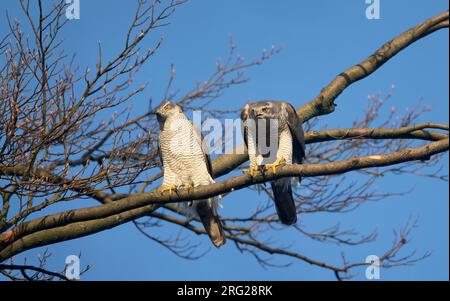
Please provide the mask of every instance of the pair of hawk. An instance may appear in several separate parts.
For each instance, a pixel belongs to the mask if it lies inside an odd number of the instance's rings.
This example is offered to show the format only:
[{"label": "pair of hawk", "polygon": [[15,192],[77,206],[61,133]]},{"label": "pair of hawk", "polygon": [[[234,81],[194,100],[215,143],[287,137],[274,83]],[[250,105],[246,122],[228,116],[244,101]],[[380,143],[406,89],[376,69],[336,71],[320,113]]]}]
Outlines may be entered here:
[{"label": "pair of hawk", "polygon": [[[256,172],[269,168],[275,171],[276,167],[282,164],[300,164],[305,156],[305,148],[304,135],[300,121],[293,107],[288,102],[262,101],[244,105],[241,115],[244,139],[248,149],[250,166],[248,172],[252,175]],[[163,192],[167,191],[172,192],[180,187],[187,188],[214,183],[209,155],[204,148],[201,135],[186,116],[178,105],[166,101],[156,108],[155,112],[160,126],[159,139],[159,148],[164,174],[161,188]],[[225,236],[221,222],[217,212],[217,204],[216,199],[201,200],[181,203],[180,208],[182,213],[192,215],[200,220],[214,245],[218,248],[225,243]],[[296,223],[297,219],[296,206],[292,195],[291,178],[281,178],[271,182],[275,205],[280,221],[284,224],[291,225]],[[267,141],[271,142],[276,141],[275,146],[265,150]]]}]

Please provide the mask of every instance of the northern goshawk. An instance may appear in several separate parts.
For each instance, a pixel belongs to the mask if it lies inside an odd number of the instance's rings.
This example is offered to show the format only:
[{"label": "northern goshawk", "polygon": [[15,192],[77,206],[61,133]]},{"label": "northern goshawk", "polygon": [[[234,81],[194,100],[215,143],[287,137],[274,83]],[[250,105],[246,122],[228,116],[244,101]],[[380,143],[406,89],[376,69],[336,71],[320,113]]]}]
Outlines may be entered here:
[{"label": "northern goshawk", "polygon": [[[171,193],[179,188],[188,188],[214,183],[209,156],[204,150],[200,134],[183,112],[179,106],[168,101],[164,101],[155,111],[160,126],[159,137],[159,152],[163,168],[163,182],[161,186],[163,193],[167,191]],[[213,244],[218,247],[226,243],[222,225],[217,212],[217,198],[213,199],[192,201],[179,203],[180,209],[185,212],[198,218],[202,223]]]},{"label": "northern goshawk", "polygon": [[[295,163],[300,164],[305,156],[305,145],[304,134],[301,123],[292,105],[286,102],[278,101],[261,101],[245,105],[241,113],[241,119],[243,123],[243,130],[244,140],[247,146],[249,157],[250,167],[249,171],[252,175],[262,168],[271,170],[276,173],[276,167],[282,164],[290,164]],[[284,224],[291,225],[297,223],[297,213],[295,204],[292,193],[291,178],[288,177],[275,180],[271,182],[274,200],[276,208],[280,221]]]}]

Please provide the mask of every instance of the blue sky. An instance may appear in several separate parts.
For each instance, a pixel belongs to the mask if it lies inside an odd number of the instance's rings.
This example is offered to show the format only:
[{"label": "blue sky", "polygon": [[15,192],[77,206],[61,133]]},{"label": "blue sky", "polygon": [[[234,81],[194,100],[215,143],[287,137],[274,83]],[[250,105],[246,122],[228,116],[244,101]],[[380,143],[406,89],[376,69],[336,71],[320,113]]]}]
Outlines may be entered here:
[{"label": "blue sky", "polygon": [[[144,94],[133,100],[136,107],[150,97],[156,100],[161,99],[169,77],[170,65],[174,64],[176,71],[175,87],[185,92],[194,85],[196,80],[206,79],[214,69],[215,61],[226,56],[229,38],[231,34],[240,54],[247,58],[257,57],[263,48],[269,49],[273,45],[284,45],[284,50],[263,65],[249,71],[250,83],[231,89],[221,98],[220,108],[240,108],[245,102],[263,99],[282,99],[290,101],[296,107],[316,96],[325,85],[346,68],[360,62],[388,40],[407,29],[449,8],[447,0],[403,0],[393,1],[381,0],[381,20],[366,20],[364,0],[343,1],[321,0],[310,1],[230,0],[193,0],[180,7],[171,18],[171,25],[149,37],[155,39],[163,32],[165,39],[160,50],[150,63],[143,68],[137,78],[141,82],[150,82]],[[317,214],[310,216],[301,216],[301,222],[310,229],[322,229],[339,222],[344,226],[355,228],[363,233],[378,227],[379,233],[377,241],[360,247],[350,248],[314,242],[291,232],[276,232],[282,240],[295,241],[297,250],[316,259],[340,264],[340,254],[344,250],[352,261],[363,261],[368,254],[379,254],[388,247],[392,240],[392,229],[402,226],[411,215],[419,217],[419,227],[414,231],[409,250],[416,249],[419,253],[431,250],[433,256],[412,266],[381,270],[381,280],[449,280],[449,205],[448,183],[422,177],[390,175],[376,183],[378,191],[400,191],[414,188],[413,193],[377,202],[366,203],[353,212],[336,215]],[[187,261],[174,256],[170,252],[139,234],[131,223],[95,235],[49,246],[49,250],[53,253],[49,268],[61,269],[66,255],[83,253],[82,264],[93,263],[93,268],[81,279],[125,280],[335,280],[334,276],[330,271],[294,261],[290,267],[263,269],[249,254],[240,254],[231,243],[218,250],[214,249],[198,261]],[[423,115],[419,121],[433,121],[448,124],[449,87],[448,82],[448,30],[444,29],[420,40],[399,54],[368,78],[351,86],[337,100],[338,107],[335,113],[320,119],[333,127],[350,127],[355,116],[361,116],[369,94],[387,94],[393,84],[396,90],[391,102],[401,113],[416,105],[420,98],[433,107],[432,111]],[[114,55],[122,45],[122,37],[133,15],[133,7],[129,1],[93,1],[81,0],[81,19],[68,22],[64,34],[64,49],[69,53],[77,53],[78,65],[95,67],[98,40],[102,42],[105,57]],[[249,190],[241,190],[227,197],[224,201],[223,214],[251,209],[257,202],[258,194]],[[6,8],[12,16],[20,15],[17,1],[3,0],[0,4],[0,34],[6,31],[4,13]],[[43,248],[28,251],[16,258],[20,261],[25,255],[32,262]],[[359,274],[355,279],[364,280],[364,269],[355,269]],[[448,175],[448,155],[444,156],[443,164]],[[210,247],[207,237],[201,239],[206,249]],[[282,258],[277,262],[288,262]]]}]

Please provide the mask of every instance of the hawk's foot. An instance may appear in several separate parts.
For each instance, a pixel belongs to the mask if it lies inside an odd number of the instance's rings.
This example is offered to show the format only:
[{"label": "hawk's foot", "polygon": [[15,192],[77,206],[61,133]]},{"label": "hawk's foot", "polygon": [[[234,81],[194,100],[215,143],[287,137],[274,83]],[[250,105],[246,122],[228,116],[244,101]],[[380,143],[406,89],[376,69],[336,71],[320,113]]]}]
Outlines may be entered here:
[{"label": "hawk's foot", "polygon": [[179,188],[188,190],[194,187],[192,184],[188,183],[187,184],[183,184],[179,185]]},{"label": "hawk's foot", "polygon": [[165,192],[169,192],[169,195],[176,192],[177,189],[175,185],[169,185],[162,187],[160,191],[163,195]]},{"label": "hawk's foot", "polygon": [[270,164],[266,164],[264,167],[266,171],[267,170],[271,169],[273,173],[276,173],[276,168],[279,166],[286,164],[286,160],[283,158],[279,158],[281,159],[278,159],[274,162]]},{"label": "hawk's foot", "polygon": [[254,167],[250,167],[249,169],[243,169],[244,174],[245,173],[249,173],[252,177],[256,175],[260,170],[258,166],[252,166]]}]

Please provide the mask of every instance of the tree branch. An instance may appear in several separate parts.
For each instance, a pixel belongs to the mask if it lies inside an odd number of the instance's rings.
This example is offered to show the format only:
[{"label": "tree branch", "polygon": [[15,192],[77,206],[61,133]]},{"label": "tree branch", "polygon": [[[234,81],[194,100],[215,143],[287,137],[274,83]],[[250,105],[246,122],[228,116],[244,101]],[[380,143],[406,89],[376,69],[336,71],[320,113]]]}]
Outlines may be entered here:
[{"label": "tree branch", "polygon": [[[154,211],[160,207],[182,214],[173,203],[212,197],[287,176],[303,176],[315,184],[302,186],[314,196],[320,196],[320,202],[308,204],[315,210],[341,211],[346,206],[370,199],[373,195],[361,195],[373,181],[368,181],[359,189],[337,192],[332,188],[324,191],[323,176],[341,174],[356,170],[367,173],[366,168],[389,166],[409,162],[429,160],[431,156],[444,153],[449,149],[448,133],[442,133],[434,130],[448,131],[448,125],[429,123],[412,125],[415,115],[408,115],[401,128],[368,128],[374,114],[369,115],[366,123],[354,124],[355,128],[306,132],[306,144],[318,143],[310,151],[311,159],[317,158],[318,164],[291,165],[278,168],[276,174],[269,171],[252,176],[245,174],[210,185],[187,190],[179,190],[176,195],[161,194],[157,188],[147,193],[134,193],[144,171],[158,166],[154,145],[157,128],[151,112],[128,120],[118,127],[114,122],[116,118],[115,113],[109,122],[93,123],[97,112],[118,106],[143,89],[139,88],[124,97],[115,97],[131,85],[131,75],[160,47],[161,39],[141,57],[138,45],[151,29],[166,25],[165,20],[181,1],[172,1],[157,14],[155,8],[160,2],[156,0],[150,3],[139,1],[135,17],[126,37],[124,50],[102,67],[102,51],[100,46],[96,73],[92,79],[88,79],[88,70],[78,79],[74,79],[73,71],[67,71],[54,86],[50,84],[59,74],[56,66],[64,56],[48,55],[47,62],[43,56],[52,53],[59,43],[49,48],[62,25],[57,24],[52,32],[51,21],[45,22],[49,15],[44,16],[40,0],[39,26],[34,26],[28,6],[21,5],[35,34],[40,57],[33,56],[28,40],[24,42],[18,22],[8,24],[17,46],[9,42],[7,63],[0,70],[2,109],[1,119],[5,125],[0,125],[2,143],[0,177],[10,182],[0,189],[3,205],[0,215],[0,232],[12,229],[0,234],[0,262],[28,249],[89,235],[146,216],[182,226],[198,234],[204,234],[203,230],[190,224],[192,219],[183,220]],[[437,30],[448,27],[449,15],[447,11],[422,23],[391,40],[362,62],[342,72],[312,100],[296,110],[303,123],[317,116],[328,114],[335,110],[335,99],[351,84],[370,75],[395,55],[416,41]],[[264,216],[270,205],[257,207],[251,218],[239,220],[252,223],[248,228],[237,225],[225,225],[224,230],[240,251],[249,251],[260,263],[269,264],[255,253],[255,249],[271,254],[285,255],[333,270],[340,280],[339,273],[365,263],[345,264],[342,268],[313,260],[295,252],[271,247],[269,243],[256,240],[258,222],[262,221],[272,228],[277,228],[273,215]],[[195,109],[194,100],[200,100],[202,109],[219,97],[225,88],[247,81],[242,72],[248,67],[259,64],[279,51],[274,48],[257,60],[246,64],[239,56],[233,61],[235,46],[232,42],[230,56],[224,64],[218,63],[216,72],[203,84],[199,84],[178,102],[187,110]],[[102,205],[63,212],[25,221],[30,215],[56,202],[79,198],[84,196],[99,201]],[[242,144],[230,154],[219,156],[212,163],[215,178],[234,170],[249,158]],[[394,148],[371,141],[342,142],[324,151],[322,142],[348,139],[398,139]],[[8,220],[11,195],[17,196],[18,213]],[[75,97],[74,84],[84,78],[86,85],[81,96]],[[348,199],[328,204],[323,193],[339,197],[348,193]],[[403,238],[381,259],[389,260],[405,242]],[[411,144],[403,139],[430,141],[427,145],[405,149]],[[130,189],[128,194],[116,194],[115,189],[126,184]],[[20,270],[25,278],[29,278],[25,271],[29,266],[8,265],[13,269]],[[63,16],[61,1],[60,7],[53,10],[56,20]],[[338,231],[320,233],[318,237],[333,237]],[[174,251],[167,241],[149,237]],[[170,88],[173,78],[173,71],[166,93],[167,98],[171,97]],[[114,82],[126,74],[130,75],[110,89]],[[38,83],[35,88],[27,87],[34,78]],[[146,177],[139,191],[146,191]],[[50,25],[50,42],[45,38]],[[143,147],[150,152],[140,156]],[[33,106],[32,103],[43,103],[43,107]],[[143,138],[135,129],[146,133]],[[72,175],[68,176],[69,167],[79,167],[71,169]],[[5,47],[0,40],[0,52]],[[224,111],[208,110],[212,114]],[[304,210],[303,202],[297,209]],[[7,269],[6,265],[0,265],[0,269]],[[367,147],[370,143],[379,147]],[[227,77],[236,72],[236,77]]]},{"label": "tree branch", "polygon": [[48,216],[24,223],[12,230],[13,235],[9,234],[8,244],[0,252],[0,262],[27,249],[84,236],[117,226],[129,221],[143,216],[153,211],[157,205],[200,199],[205,199],[241,189],[249,186],[274,180],[279,178],[296,176],[311,177],[346,173],[357,169],[388,166],[405,162],[426,159],[433,155],[449,150],[449,139],[447,138],[416,148],[411,148],[385,155],[372,155],[329,163],[301,165],[295,164],[280,167],[275,173],[268,171],[263,174],[259,173],[253,177],[247,174],[235,177],[209,185],[201,186],[190,189],[177,191],[176,195],[164,195],[155,190],[148,193],[131,195],[115,202],[93,207],[73,210]]},{"label": "tree branch", "polygon": [[[353,83],[368,76],[379,68],[398,53],[409,46],[416,41],[442,28],[448,28],[449,24],[449,12],[447,11],[429,19],[399,35],[385,44],[372,55],[362,62],[354,66],[349,68],[340,74],[331,82],[325,87],[321,91],[314,99],[308,102],[297,109],[297,113],[301,121],[305,122],[314,117],[331,113],[335,110],[334,100],[348,87]],[[230,172],[240,165],[248,160],[248,156],[242,150],[246,148],[242,145],[236,148],[231,154],[225,154],[220,156],[213,160],[212,167],[215,178],[226,174]]]}]

